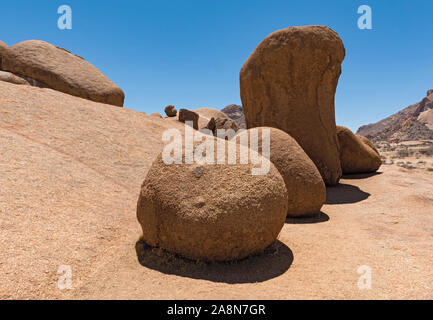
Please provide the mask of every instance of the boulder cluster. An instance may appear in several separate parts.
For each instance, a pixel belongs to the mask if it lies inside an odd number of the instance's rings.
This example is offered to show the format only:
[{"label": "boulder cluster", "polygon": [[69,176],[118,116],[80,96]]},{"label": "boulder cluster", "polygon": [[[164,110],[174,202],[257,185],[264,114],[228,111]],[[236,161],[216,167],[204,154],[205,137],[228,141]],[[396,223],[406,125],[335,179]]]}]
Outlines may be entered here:
[{"label": "boulder cluster", "polygon": [[[235,144],[239,150],[246,150],[269,161],[269,173],[262,175],[251,175],[251,164],[241,164],[238,152],[235,164],[196,163],[192,164],[165,164],[160,154],[153,164],[142,186],[137,208],[137,216],[143,230],[143,240],[148,244],[188,258],[209,261],[225,261],[238,259],[260,252],[275,241],[287,217],[300,217],[319,213],[326,200],[326,185],[337,185],[343,174],[374,172],[381,166],[380,154],[367,138],[353,134],[348,128],[336,126],[334,99],[345,51],[344,45],[335,31],[323,26],[290,27],[272,33],[261,42],[245,63],[240,72],[240,90],[247,130],[240,130],[239,125],[223,113],[214,109],[204,108],[195,110],[179,109],[178,120],[182,122],[191,121],[195,130],[206,129],[215,136],[207,136],[211,145],[216,145],[222,141],[217,133],[218,129],[232,129],[239,134],[224,144]],[[263,157],[266,147],[263,140],[263,132],[270,134],[269,157]],[[168,106],[165,110],[168,117],[177,117],[174,106]],[[248,143],[254,139],[258,142],[254,148]]]},{"label": "boulder cluster", "polygon": [[52,89],[75,96],[101,103],[122,107],[124,102],[125,95],[121,89],[104,75],[101,71],[81,57],[73,54],[66,50],[55,46],[46,42],[37,40],[28,40],[9,47],[0,40],[0,80],[23,85],[28,85]]},{"label": "boulder cluster", "polygon": [[[335,124],[334,97],[346,49],[336,32],[324,26],[290,27],[272,33],[261,42],[245,63],[240,72],[240,91],[247,130],[241,129],[238,123],[222,112],[211,108],[190,110],[169,105],[164,110],[167,117],[190,125],[195,129],[203,145],[193,145],[200,148],[202,161],[187,162],[186,148],[182,148],[181,162],[166,163],[162,152],[155,160],[142,185],[137,207],[137,217],[142,227],[144,242],[188,258],[209,261],[226,261],[240,259],[261,252],[276,240],[287,217],[300,217],[319,213],[326,199],[326,185],[336,185],[343,174],[374,172],[382,165],[379,152],[367,138],[353,134],[350,130]],[[0,81],[51,89],[93,101],[123,107],[124,92],[96,68],[81,57],[43,41],[29,40],[10,47],[0,41]],[[241,161],[241,153],[249,159],[260,159],[261,165],[269,169],[264,174],[252,174],[257,163]],[[224,163],[218,163],[217,157],[221,144],[225,146]],[[228,154],[229,146],[237,151],[233,160]],[[164,119],[160,113],[153,113],[154,118]],[[270,144],[263,140],[267,133]],[[229,131],[234,135],[219,135]]]}]

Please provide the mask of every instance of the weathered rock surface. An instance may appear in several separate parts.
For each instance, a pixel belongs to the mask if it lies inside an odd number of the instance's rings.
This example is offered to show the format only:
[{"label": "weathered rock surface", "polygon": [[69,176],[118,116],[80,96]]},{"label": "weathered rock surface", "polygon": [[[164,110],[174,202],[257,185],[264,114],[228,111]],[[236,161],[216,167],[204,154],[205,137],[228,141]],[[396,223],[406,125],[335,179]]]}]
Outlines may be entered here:
[{"label": "weathered rock surface", "polygon": [[8,48],[6,56],[2,58],[2,69],[8,71],[32,78],[43,83],[53,89],[79,97],[98,102],[119,106],[123,106],[125,96],[122,90],[110,80],[98,69],[83,59],[64,50],[43,41],[35,40],[29,40],[17,44]]},{"label": "weathered rock surface", "polygon": [[337,126],[337,132],[340,148],[340,158],[342,170],[344,174],[365,173],[374,172],[378,170],[382,163],[379,153],[367,143],[365,143],[362,139],[358,137],[347,128],[342,126]]},{"label": "weathered rock surface", "polygon": [[321,176],[315,165],[296,141],[286,133],[279,129],[266,127],[258,127],[240,133],[236,138],[241,141],[240,137],[244,135],[248,135],[248,141],[252,141],[251,130],[257,130],[258,138],[258,151],[262,150],[263,142],[263,134],[264,130],[269,132],[270,136],[270,159],[280,173],[284,180],[288,194],[288,207],[287,216],[292,217],[307,216],[315,213],[319,213],[326,200],[326,188]]},{"label": "weathered rock surface", "polygon": [[0,71],[0,80],[3,81],[15,84],[24,85],[29,85],[29,82],[23,78],[16,75],[12,73],[4,71]]},{"label": "weathered rock surface", "polygon": [[2,64],[3,58],[6,54],[6,52],[8,48],[8,47],[5,43],[0,40],[0,70],[2,70]]},{"label": "weathered rock surface", "polygon": [[198,125],[199,129],[205,128],[210,120],[213,118],[230,119],[227,115],[222,112],[218,110],[213,108],[203,107],[204,108],[199,108],[192,110],[199,115]]},{"label": "weathered rock surface", "polygon": [[356,134],[356,138],[357,136],[360,140],[371,148],[380,156],[378,149],[376,147],[372,141],[371,141],[367,138],[361,135]]},{"label": "weathered rock surface", "polygon": [[245,63],[240,72],[241,97],[248,128],[263,126],[276,127],[290,134],[299,143],[316,165],[326,184],[332,185],[337,183],[341,176],[341,171],[336,133],[334,98],[339,77],[341,73],[341,64],[345,55],[345,50],[342,42],[337,33],[327,27],[319,26],[307,26],[305,27],[292,27],[274,32],[262,41]]},{"label": "weathered rock surface", "polygon": [[218,130],[222,129],[227,131],[228,130],[233,130],[234,133],[238,131],[240,129],[236,122],[235,121],[231,119],[227,119],[226,117],[222,118],[214,118],[213,116],[205,128],[211,130],[215,137],[218,133]]},{"label": "weathered rock surface", "polygon": [[246,129],[245,115],[244,115],[242,106],[236,105],[237,104],[233,104],[227,106],[220,111],[224,113],[229,117],[229,118],[235,120],[241,129]]},{"label": "weathered rock surface", "polygon": [[[432,299],[431,283],[433,259],[430,227],[433,223],[431,192],[433,188],[433,172],[406,169],[393,165],[381,167],[382,174],[366,178],[342,179],[337,187],[331,188],[321,217],[329,216],[329,221],[305,218],[307,223],[286,223],[278,238],[280,246],[267,250],[263,254],[235,263],[201,264],[159,255],[159,250],[133,250],[142,231],[136,217],[137,203],[141,185],[156,156],[163,148],[162,133],[169,128],[184,129],[184,125],[178,121],[151,117],[143,113],[84,100],[56,91],[0,82],[0,284],[0,298],[6,299],[202,299]],[[359,290],[356,284],[358,266],[368,264],[373,270],[373,290]],[[71,265],[73,290],[58,290],[57,283],[60,276],[57,272],[60,265]]]},{"label": "weathered rock surface", "polygon": [[[160,247],[168,251],[188,258],[209,261],[227,261],[239,259],[261,252],[275,241],[283,226],[287,211],[287,192],[282,177],[271,163],[269,172],[264,175],[251,175],[252,164],[240,164],[238,152],[236,164],[165,164],[161,154],[154,162],[143,184],[137,207],[137,217],[142,227],[144,241],[151,246]],[[208,136],[215,148],[219,139]],[[241,150],[248,152],[249,148],[238,145]],[[233,143],[226,141],[226,145]]]},{"label": "weathered rock surface", "polygon": [[151,114],[151,116],[159,118],[163,118],[161,114],[157,112],[155,112]]}]

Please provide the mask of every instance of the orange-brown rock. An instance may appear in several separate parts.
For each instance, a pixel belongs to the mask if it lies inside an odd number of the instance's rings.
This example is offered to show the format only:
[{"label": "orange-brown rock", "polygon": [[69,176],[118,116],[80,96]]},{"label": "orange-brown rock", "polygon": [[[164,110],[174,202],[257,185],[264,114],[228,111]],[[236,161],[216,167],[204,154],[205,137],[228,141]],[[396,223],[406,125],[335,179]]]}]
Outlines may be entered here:
[{"label": "orange-brown rock", "polygon": [[337,183],[341,176],[341,171],[336,133],[334,99],[336,88],[341,71],[341,64],[345,55],[345,50],[342,42],[338,35],[332,29],[322,26],[306,26],[304,27],[293,27],[277,31],[271,34],[262,41],[245,63],[240,72],[240,80],[241,96],[248,128],[263,126],[276,127],[290,134],[299,143],[316,165],[326,184],[332,185]]},{"label": "orange-brown rock", "polygon": [[212,117],[216,119],[217,118],[225,119],[223,118],[230,119],[227,115],[222,112],[218,110],[213,108],[203,107],[204,108],[199,108],[192,110],[199,115],[198,126],[200,129],[205,128]]},{"label": "orange-brown rock", "polygon": [[183,123],[190,122],[192,122],[193,126],[194,129],[198,130],[199,126],[198,123],[199,119],[199,115],[196,112],[185,109],[180,109],[179,113],[179,117],[178,120]]},{"label": "orange-brown rock", "polygon": [[7,53],[2,62],[2,69],[8,71],[32,78],[45,84],[55,90],[90,100],[117,106],[123,106],[124,98],[124,93],[119,87],[110,80],[99,70],[91,64],[79,57],[46,42],[37,40],[29,40],[17,44],[8,48]]},{"label": "orange-brown rock", "polygon": [[356,135],[348,128],[341,126],[337,126],[337,132],[340,148],[340,158],[342,170],[344,174],[365,173],[374,172],[378,170],[382,163],[378,151],[373,148]]},{"label": "orange-brown rock", "polygon": [[236,138],[240,143],[242,135],[248,135],[248,141],[251,142],[251,130],[257,130],[258,136],[258,151],[262,150],[263,142],[263,132],[269,130],[270,138],[270,159],[280,173],[284,180],[288,194],[288,207],[287,216],[292,217],[306,216],[315,213],[319,213],[326,200],[326,188],[322,178],[315,165],[296,141],[289,135],[283,131],[275,128],[265,127],[260,127],[247,130],[239,134]]},{"label": "orange-brown rock", "polygon": [[215,137],[218,133],[218,130],[224,130],[224,132],[227,132],[227,130],[233,130],[233,134],[239,130],[239,127],[237,123],[233,120],[226,117],[222,118],[219,117],[217,118],[212,117],[205,128],[211,130]]},{"label": "orange-brown rock", "polygon": [[361,135],[356,134],[356,135],[360,140],[366,144],[371,148],[380,156],[378,149],[376,147],[372,141],[365,137]]},{"label": "orange-brown rock", "polygon": [[[142,227],[144,241],[151,246],[158,247],[187,258],[209,261],[226,261],[239,259],[261,252],[275,241],[283,226],[287,211],[287,193],[283,179],[276,168],[267,159],[270,169],[265,175],[251,175],[252,164],[240,164],[238,151],[236,164],[165,164],[161,153],[151,167],[143,184],[137,207],[137,217]],[[218,138],[207,136],[217,147]],[[246,152],[250,151],[247,147],[233,144]],[[226,145],[234,143],[226,141]]]},{"label": "orange-brown rock", "polygon": [[2,62],[3,58],[6,54],[6,52],[8,48],[8,47],[5,43],[0,40],[0,70],[2,70]]},{"label": "orange-brown rock", "polygon": [[177,115],[177,111],[175,107],[173,105],[169,105],[167,106],[166,107],[164,111],[165,111],[165,112],[168,117],[175,117]]},{"label": "orange-brown rock", "polygon": [[159,118],[163,118],[161,114],[157,112],[155,112],[151,114],[151,116]]},{"label": "orange-brown rock", "polygon": [[25,85],[29,85],[29,82],[25,79],[14,74],[9,72],[3,71],[0,70],[0,80],[3,81],[15,84]]}]

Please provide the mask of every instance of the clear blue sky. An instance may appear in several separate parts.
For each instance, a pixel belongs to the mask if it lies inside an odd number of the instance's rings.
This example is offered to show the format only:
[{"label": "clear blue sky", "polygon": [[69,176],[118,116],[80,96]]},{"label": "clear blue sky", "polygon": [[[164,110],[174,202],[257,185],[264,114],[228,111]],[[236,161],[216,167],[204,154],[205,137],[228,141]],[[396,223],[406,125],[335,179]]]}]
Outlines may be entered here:
[{"label": "clear blue sky", "polygon": [[[9,45],[28,39],[44,40],[65,48],[82,56],[95,65],[126,92],[125,107],[147,112],[162,112],[165,105],[172,104],[181,107],[214,107],[219,109],[231,103],[240,104],[238,75],[243,63],[262,39],[275,30],[292,26],[317,24],[329,26],[338,32],[346,47],[346,55],[336,97],[336,122],[355,130],[361,125],[376,121],[422,99],[427,89],[433,88],[433,24],[431,20],[433,1],[367,0],[314,1],[304,0],[193,0],[111,1],[57,0],[34,1],[15,0],[0,2],[0,39]],[[61,31],[57,27],[57,8],[64,3],[72,7],[73,29]],[[364,4],[370,5],[373,12],[373,30],[361,30],[357,28],[358,7]]]}]

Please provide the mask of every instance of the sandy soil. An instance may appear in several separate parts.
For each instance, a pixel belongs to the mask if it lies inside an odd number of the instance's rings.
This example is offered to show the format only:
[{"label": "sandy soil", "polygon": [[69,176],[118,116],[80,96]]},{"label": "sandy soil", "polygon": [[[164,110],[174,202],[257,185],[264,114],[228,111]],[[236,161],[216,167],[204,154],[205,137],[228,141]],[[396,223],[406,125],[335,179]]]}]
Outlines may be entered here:
[{"label": "sandy soil", "polygon": [[[66,299],[108,298],[161,299],[312,299],[316,298],[339,299],[433,299],[433,173],[426,170],[410,170],[394,165],[383,166],[378,174],[345,177],[339,186],[327,189],[327,203],[320,215],[306,219],[287,221],[277,243],[260,256],[229,264],[210,264],[187,261],[146,247],[139,241],[140,227],[134,214],[140,186],[155,156],[162,147],[161,134],[167,128],[184,126],[176,122],[148,116],[144,114],[88,101],[46,89],[19,86],[0,82],[0,259],[0,298],[7,299]],[[57,285],[59,265],[69,265],[72,270],[72,290],[60,290]],[[371,267],[372,287],[368,290],[360,290],[357,284],[360,276],[357,271],[363,264]]]}]

